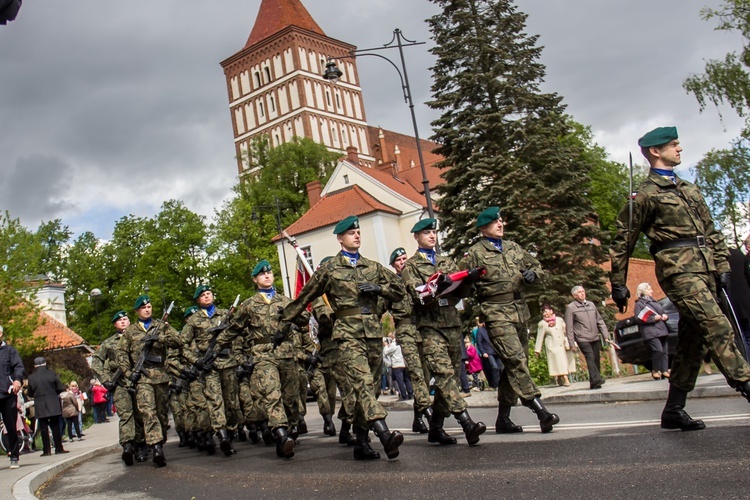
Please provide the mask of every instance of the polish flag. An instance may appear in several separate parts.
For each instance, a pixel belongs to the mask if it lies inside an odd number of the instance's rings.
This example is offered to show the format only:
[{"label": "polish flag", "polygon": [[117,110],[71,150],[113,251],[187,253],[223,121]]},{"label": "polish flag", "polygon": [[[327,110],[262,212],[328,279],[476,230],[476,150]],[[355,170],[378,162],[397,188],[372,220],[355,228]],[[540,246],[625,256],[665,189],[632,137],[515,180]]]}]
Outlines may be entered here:
[{"label": "polish flag", "polygon": [[652,309],[648,307],[644,307],[637,316],[637,319],[643,322],[648,322],[649,319],[656,315],[656,312]]},{"label": "polish flag", "polygon": [[295,290],[294,297],[296,298],[299,294],[302,289],[309,280],[310,276],[305,267],[301,261],[299,255],[296,262],[296,277]]}]

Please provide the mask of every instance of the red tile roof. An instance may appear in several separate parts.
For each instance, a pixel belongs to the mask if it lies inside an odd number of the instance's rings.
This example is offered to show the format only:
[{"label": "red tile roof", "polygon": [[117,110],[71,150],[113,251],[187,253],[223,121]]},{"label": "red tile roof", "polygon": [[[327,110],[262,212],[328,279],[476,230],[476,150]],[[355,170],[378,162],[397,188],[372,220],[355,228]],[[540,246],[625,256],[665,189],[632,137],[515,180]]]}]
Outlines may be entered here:
[{"label": "red tile roof", "polygon": [[[360,216],[379,211],[400,216],[401,212],[378,201],[358,185],[353,186],[337,191],[329,193],[322,198],[299,219],[287,228],[287,232],[292,236],[297,235],[337,223],[347,216],[352,215]],[[274,240],[278,239],[278,235]]]},{"label": "red tile roof", "polygon": [[325,36],[324,32],[317,24],[300,1],[301,0],[262,0],[256,20],[250,35],[246,43],[245,48],[249,47],[292,25]]},{"label": "red tile roof", "polygon": [[71,329],[54,319],[43,311],[40,315],[42,323],[33,333],[36,338],[45,338],[46,344],[44,350],[49,350],[69,348],[85,345],[85,340]]}]

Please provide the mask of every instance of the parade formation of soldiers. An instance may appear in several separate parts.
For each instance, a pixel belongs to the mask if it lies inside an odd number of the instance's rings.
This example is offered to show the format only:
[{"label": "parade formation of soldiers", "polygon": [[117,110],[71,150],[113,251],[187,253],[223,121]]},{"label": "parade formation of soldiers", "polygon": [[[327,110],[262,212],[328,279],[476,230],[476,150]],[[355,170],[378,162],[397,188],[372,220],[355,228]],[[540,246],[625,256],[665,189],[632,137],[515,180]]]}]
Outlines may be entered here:
[{"label": "parade formation of soldiers", "polygon": [[[561,418],[546,409],[530,374],[527,360],[530,312],[525,297],[526,286],[538,284],[545,276],[538,261],[519,245],[505,238],[500,206],[492,206],[476,215],[477,240],[457,263],[436,251],[438,228],[436,219],[422,219],[411,228],[418,250],[410,257],[404,248],[395,248],[389,259],[394,272],[360,254],[361,238],[358,217],[350,216],[337,223],[333,232],[342,249],[336,256],[326,257],[294,300],[276,292],[271,264],[263,259],[250,272],[258,292],[227,310],[216,307],[210,285],[199,285],[194,294],[195,305],[184,311],[185,325],[180,333],[168,324],[169,308],[161,319],[152,319],[152,305],[148,295],[139,296],[133,307],[137,320],[131,324],[125,310],[111,318],[116,333],[104,341],[94,357],[92,368],[113,395],[118,412],[122,460],[127,466],[152,459],[157,466],[166,466],[165,449],[170,407],[180,444],[214,456],[217,445],[225,457],[235,454],[235,440],[275,446],[278,458],[292,459],[300,435],[309,432],[305,421],[307,386],[313,389],[327,436],[337,436],[333,416],[340,397],[338,443],[352,447],[355,460],[380,459],[369,435],[372,430],[388,459],[398,458],[405,436],[386,425],[387,412],[378,400],[382,368],[382,315],[391,313],[414,390],[413,432],[427,435],[427,442],[445,446],[459,442],[442,428],[447,417],[455,417],[469,446],[477,445],[487,426],[471,419],[458,385],[461,359],[462,323],[456,306],[463,298],[475,297],[494,348],[505,368],[500,375],[495,433],[512,434],[524,431],[510,419],[511,408],[519,402],[537,415],[542,433],[550,433]],[[750,400],[750,368],[734,348],[730,325],[717,306],[717,287],[729,286],[726,244],[710,218],[702,197],[693,185],[673,175],[681,151],[674,126],[651,131],[638,141],[653,170],[636,195],[632,226],[626,229],[627,207],[620,216],[619,232],[612,246],[612,297],[621,308],[630,294],[625,284],[626,261],[641,231],[652,241],[658,281],[680,311],[680,338],[661,426],[668,429],[699,430],[706,426],[683,411],[687,394],[693,388],[701,361],[708,352],[733,386]]]}]

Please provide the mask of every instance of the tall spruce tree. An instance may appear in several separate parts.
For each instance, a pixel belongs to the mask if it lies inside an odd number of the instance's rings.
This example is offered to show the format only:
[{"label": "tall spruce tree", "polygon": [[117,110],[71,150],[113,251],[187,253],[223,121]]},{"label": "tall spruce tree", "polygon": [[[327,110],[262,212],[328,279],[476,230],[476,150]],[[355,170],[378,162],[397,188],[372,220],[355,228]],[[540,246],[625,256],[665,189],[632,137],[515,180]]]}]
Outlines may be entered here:
[{"label": "tall spruce tree", "polygon": [[444,114],[433,122],[434,132],[432,139],[440,145],[435,152],[445,156],[443,177],[446,182],[438,188],[440,215],[446,235],[444,246],[455,255],[459,255],[475,240],[477,233],[473,225],[478,211],[493,205],[501,206],[507,236],[535,255],[549,275],[541,286],[531,287],[530,306],[536,301],[561,305],[569,301],[572,285],[584,284],[592,301],[603,300],[608,294],[600,265],[606,258],[606,251],[591,203],[587,197],[590,187],[590,158],[567,117],[559,95],[540,91],[546,69],[539,61],[542,48],[537,45],[538,36],[530,36],[524,32],[527,15],[517,10],[514,2],[507,0],[432,0],[443,12],[428,19],[436,45],[431,51],[438,58],[433,70],[433,100],[428,104]]}]

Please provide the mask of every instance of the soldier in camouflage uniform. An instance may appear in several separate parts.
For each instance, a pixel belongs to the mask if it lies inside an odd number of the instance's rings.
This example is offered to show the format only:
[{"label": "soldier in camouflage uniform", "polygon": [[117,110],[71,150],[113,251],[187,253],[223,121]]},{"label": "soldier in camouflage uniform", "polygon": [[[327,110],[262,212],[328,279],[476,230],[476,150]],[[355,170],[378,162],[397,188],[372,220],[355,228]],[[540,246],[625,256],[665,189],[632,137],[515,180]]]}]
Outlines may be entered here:
[{"label": "soldier in camouflage uniform", "polygon": [[411,230],[418,245],[418,251],[407,260],[402,271],[402,276],[407,290],[412,296],[417,328],[422,337],[425,360],[431,373],[435,379],[435,396],[432,405],[433,414],[429,420],[428,442],[444,445],[456,444],[456,439],[448,435],[443,428],[445,418],[453,414],[461,425],[468,443],[473,446],[479,442],[479,436],[487,430],[483,422],[473,422],[467,410],[467,405],[459,390],[458,383],[462,353],[461,321],[456,306],[464,292],[470,289],[469,279],[457,287],[453,293],[432,298],[423,302],[418,299],[416,287],[426,284],[427,280],[437,272],[442,273],[438,283],[438,295],[451,284],[449,274],[458,271],[456,264],[449,258],[436,253],[437,237],[437,221],[433,219],[424,219],[417,222]]},{"label": "soldier in camouflage uniform", "polygon": [[[187,391],[183,391],[178,394],[173,394],[170,390],[170,399],[169,403],[179,440],[179,447],[185,447],[188,443],[188,434],[186,430],[186,425],[187,409],[186,405],[187,397]],[[168,349],[167,356],[166,367],[170,377],[170,387],[173,385],[185,366],[182,361],[181,346],[180,347]],[[183,319],[186,320],[197,311],[197,306],[192,306],[183,313]]]},{"label": "soldier in camouflage uniform", "polygon": [[368,442],[368,428],[373,429],[383,445],[388,458],[397,458],[404,436],[398,431],[390,431],[385,421],[387,413],[377,400],[374,389],[373,375],[382,365],[382,334],[377,308],[378,297],[382,296],[388,300],[397,301],[403,298],[404,292],[395,275],[378,263],[359,255],[360,241],[359,219],[355,216],[349,216],[335,226],[334,232],[342,248],[341,253],[325,263],[316,271],[297,297],[284,311],[282,319],[285,323],[282,334],[288,333],[292,322],[302,326],[307,323],[300,315],[307,305],[324,294],[336,316],[332,336],[339,346],[339,361],[346,375],[348,383],[355,395],[354,422],[357,443],[354,449],[354,459],[376,459],[381,456],[371,448]]},{"label": "soldier in camouflage uniform", "polygon": [[297,356],[299,380],[299,400],[300,416],[298,425],[299,433],[304,434],[308,432],[307,425],[304,419],[306,412],[306,402],[308,381],[318,404],[318,409],[324,422],[324,434],[332,436],[336,435],[335,427],[332,420],[332,412],[325,379],[319,367],[324,359],[319,352],[320,346],[313,336],[313,332],[299,332],[295,337],[295,346],[297,350]]},{"label": "soldier in camouflage uniform", "polygon": [[[286,339],[274,348],[273,341],[279,330],[280,313],[290,302],[289,298],[277,293],[273,286],[274,276],[270,263],[266,260],[261,260],[252,271],[252,277],[259,290],[256,294],[242,303],[232,321],[231,328],[219,338],[222,343],[232,340],[232,335],[237,335],[241,332],[246,332],[247,338],[252,344],[252,354],[255,366],[250,383],[257,384],[262,396],[262,403],[268,417],[268,422],[276,439],[276,452],[279,457],[288,459],[294,457],[295,438],[291,435],[299,419],[299,377],[297,372],[296,351],[291,338]],[[301,323],[306,326],[310,315],[305,311],[300,311]]]},{"label": "soldier in camouflage uniform", "polygon": [[[166,461],[162,446],[166,439],[166,432],[168,425],[168,393],[169,377],[165,369],[167,347],[179,347],[179,333],[167,323],[152,318],[152,307],[150,299],[147,295],[141,295],[136,301],[134,307],[138,316],[137,322],[128,326],[120,338],[116,352],[116,360],[125,377],[135,389],[136,410],[142,415],[146,445],[153,447],[153,462],[160,467],[166,466]],[[132,371],[143,351],[144,344],[150,339],[155,339],[147,356],[141,372]]]},{"label": "soldier in camouflage uniform", "polygon": [[[211,327],[218,327],[228,315],[229,311],[215,307],[213,293],[208,285],[201,285],[195,290],[194,299],[199,308],[198,312],[190,317],[184,327],[181,335],[183,356],[188,362],[204,372],[205,388],[204,394],[208,403],[211,426],[214,433],[219,434],[220,448],[226,457],[235,453],[231,440],[231,433],[237,430],[240,417],[238,394],[237,373],[238,360],[229,346],[223,346],[211,367],[202,364],[210,343],[220,333],[210,331]],[[213,446],[209,443],[209,449]]]},{"label": "soldier in camouflage uniform", "polygon": [[[391,305],[390,309],[395,325],[395,333],[398,343],[401,347],[407,370],[411,381],[414,394],[414,419],[412,425],[412,431],[424,434],[429,430],[422,419],[423,415],[429,420],[432,416],[431,399],[429,394],[428,379],[425,369],[426,365],[423,353],[423,339],[416,326],[416,315],[414,311],[412,295],[408,294],[402,301]],[[394,269],[400,278],[408,257],[404,248],[399,247],[391,253],[389,263]]]},{"label": "soldier in camouflage uniform", "polygon": [[120,374],[119,380],[114,381],[118,368],[116,357],[116,349],[123,332],[130,324],[126,311],[118,311],[111,320],[117,332],[105,340],[92,357],[91,367],[96,376],[112,394],[119,418],[119,442],[123,448],[122,459],[127,466],[133,465],[137,448],[139,463],[146,460],[143,424],[141,416],[136,410],[133,396],[126,388],[126,378]]},{"label": "soldier in camouflage uniform", "polygon": [[699,430],[706,427],[702,420],[694,420],[684,411],[687,395],[694,387],[703,360],[707,351],[730,385],[750,400],[750,368],[735,346],[732,326],[717,304],[717,279],[719,287],[728,291],[731,271],[727,260],[728,252],[723,235],[716,229],[703,196],[696,186],[676,176],[673,169],[681,162],[681,150],[676,127],[660,127],[644,135],[638,143],[651,168],[647,179],[640,185],[632,202],[632,228],[628,225],[629,209],[627,204],[618,216],[616,236],[610,248],[612,297],[622,312],[626,308],[630,293],[625,285],[628,260],[640,234],[644,233],[652,244],[650,250],[655,260],[657,281],[680,313],[677,350],[671,368],[668,398],[661,416],[661,427],[666,429]]},{"label": "soldier in camouflage uniform", "polygon": [[559,421],[558,415],[547,411],[540,398],[541,393],[531,378],[527,362],[529,328],[527,323],[530,318],[530,313],[524,297],[525,284],[537,282],[544,276],[538,261],[514,242],[504,239],[504,226],[499,207],[490,207],[478,215],[476,225],[483,237],[471,246],[460,262],[460,269],[472,269],[483,268],[487,271],[474,282],[476,297],[480,305],[480,321],[485,322],[490,339],[505,368],[500,376],[498,391],[498,415],[496,426],[496,433],[515,433],[523,431],[510,420],[511,407],[521,398],[522,403],[537,415],[542,433],[550,432]]}]

